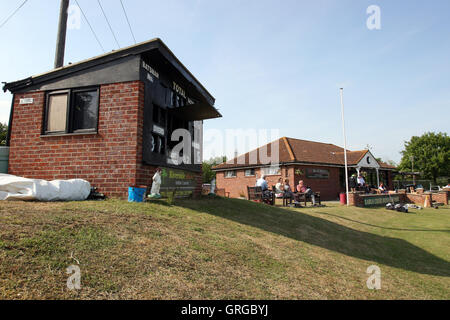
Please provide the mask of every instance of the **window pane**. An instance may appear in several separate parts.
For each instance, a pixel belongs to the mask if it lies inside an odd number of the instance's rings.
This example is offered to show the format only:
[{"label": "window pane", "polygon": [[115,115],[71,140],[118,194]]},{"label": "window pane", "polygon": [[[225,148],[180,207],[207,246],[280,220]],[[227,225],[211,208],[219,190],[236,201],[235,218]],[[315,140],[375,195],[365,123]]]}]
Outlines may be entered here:
[{"label": "window pane", "polygon": [[85,92],[78,92],[74,94],[73,117],[73,130],[92,129],[96,129],[97,125],[98,101],[98,95],[97,91],[87,91]]},{"label": "window pane", "polygon": [[226,171],[225,173],[225,177],[228,178],[236,177],[236,171]]},{"label": "window pane", "polygon": [[264,175],[280,175],[281,173],[280,167],[265,167],[267,168],[263,168],[262,171]]},{"label": "window pane", "polygon": [[245,176],[254,176],[255,174],[255,169],[249,169],[245,170]]},{"label": "window pane", "polygon": [[50,95],[48,104],[47,127],[47,132],[57,132],[66,131],[67,108],[67,104],[68,94],[60,94],[58,95]]}]

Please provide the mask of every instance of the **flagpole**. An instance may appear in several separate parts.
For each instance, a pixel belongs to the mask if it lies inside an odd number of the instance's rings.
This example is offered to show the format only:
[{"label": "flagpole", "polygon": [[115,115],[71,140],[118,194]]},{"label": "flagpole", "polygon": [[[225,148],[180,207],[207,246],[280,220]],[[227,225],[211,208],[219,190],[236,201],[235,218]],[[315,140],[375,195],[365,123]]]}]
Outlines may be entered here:
[{"label": "flagpole", "polygon": [[342,125],[343,129],[344,147],[344,153],[345,167],[345,171],[346,191],[346,203],[348,207],[349,205],[349,195],[348,176],[348,171],[347,152],[347,145],[346,140],[345,123],[344,108],[343,97],[343,88],[340,88],[341,107],[342,113]]}]

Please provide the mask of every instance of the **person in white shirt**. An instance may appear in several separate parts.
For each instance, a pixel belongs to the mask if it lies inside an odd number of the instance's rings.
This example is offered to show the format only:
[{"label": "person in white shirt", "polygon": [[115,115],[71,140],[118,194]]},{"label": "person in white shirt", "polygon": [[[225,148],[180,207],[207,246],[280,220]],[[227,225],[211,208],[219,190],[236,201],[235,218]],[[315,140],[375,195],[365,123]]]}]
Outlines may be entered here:
[{"label": "person in white shirt", "polygon": [[265,175],[262,175],[260,179],[258,179],[256,183],[256,187],[261,187],[261,188],[263,192],[267,190],[268,190],[268,184],[266,180],[264,179],[266,178]]},{"label": "person in white shirt", "polygon": [[381,182],[378,189],[381,193],[387,193],[387,188],[385,187],[383,182]]},{"label": "person in white shirt", "polygon": [[150,197],[153,198],[161,198],[160,192],[161,180],[161,168],[157,168],[155,173],[152,179],[151,193]]},{"label": "person in white shirt", "polygon": [[364,178],[360,173],[357,179],[357,183],[361,186],[359,187],[364,187],[365,185],[365,180]]},{"label": "person in white shirt", "polygon": [[283,185],[282,181],[283,181],[281,177],[280,179],[279,177],[278,182],[275,186],[275,193],[277,197],[281,197],[283,194]]}]

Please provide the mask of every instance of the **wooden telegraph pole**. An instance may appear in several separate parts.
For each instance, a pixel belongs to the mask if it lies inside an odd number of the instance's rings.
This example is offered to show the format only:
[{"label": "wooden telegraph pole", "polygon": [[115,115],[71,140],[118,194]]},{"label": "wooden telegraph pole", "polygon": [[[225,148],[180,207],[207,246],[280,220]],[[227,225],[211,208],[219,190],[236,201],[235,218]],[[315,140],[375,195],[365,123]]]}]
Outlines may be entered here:
[{"label": "wooden telegraph pole", "polygon": [[65,45],[66,39],[67,24],[68,14],[69,0],[61,0],[58,30],[56,48],[55,59],[55,63],[54,65],[55,69],[63,66],[64,64]]}]

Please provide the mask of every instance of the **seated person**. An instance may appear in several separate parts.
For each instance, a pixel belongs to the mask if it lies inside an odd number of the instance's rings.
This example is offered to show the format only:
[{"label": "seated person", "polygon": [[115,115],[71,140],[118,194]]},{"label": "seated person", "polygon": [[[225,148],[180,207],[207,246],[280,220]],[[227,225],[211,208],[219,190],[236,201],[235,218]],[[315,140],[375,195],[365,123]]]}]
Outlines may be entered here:
[{"label": "seated person", "polygon": [[255,186],[257,187],[261,187],[261,188],[263,192],[267,190],[268,190],[268,184],[266,180],[264,179],[266,179],[265,175],[262,175],[260,179],[258,179]]},{"label": "seated person", "polygon": [[307,196],[310,196],[312,201],[313,206],[317,205],[316,204],[315,199],[315,195],[311,188],[305,186],[303,180],[300,180],[299,183],[296,188],[299,193],[303,193]]},{"label": "seated person", "polygon": [[380,192],[381,193],[387,193],[387,189],[384,184],[385,183],[381,182],[378,188],[378,189]]},{"label": "seated person", "polygon": [[264,175],[262,175],[260,179],[258,179],[256,183],[256,187],[261,187],[263,198],[268,198],[272,197],[272,192],[269,190],[267,181],[266,180],[266,176]]},{"label": "seated person", "polygon": [[279,178],[277,184],[275,186],[275,190],[274,190],[276,197],[282,198],[280,197],[282,197],[284,192],[283,189],[283,185],[282,180],[283,182],[282,178]]},{"label": "seated person", "polygon": [[287,199],[290,199],[290,203],[291,205],[294,198],[294,195],[291,189],[289,184],[289,180],[287,179],[285,179],[284,188],[284,193],[283,197]]}]

